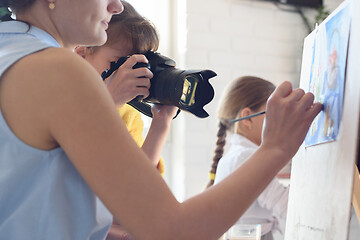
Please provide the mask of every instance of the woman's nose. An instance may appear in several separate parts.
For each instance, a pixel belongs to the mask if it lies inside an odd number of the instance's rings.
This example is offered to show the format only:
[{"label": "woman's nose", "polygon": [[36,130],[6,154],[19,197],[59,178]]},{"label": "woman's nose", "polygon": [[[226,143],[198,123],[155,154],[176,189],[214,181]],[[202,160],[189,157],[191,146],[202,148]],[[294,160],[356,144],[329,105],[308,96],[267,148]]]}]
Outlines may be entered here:
[{"label": "woman's nose", "polygon": [[113,14],[116,14],[121,13],[124,9],[124,8],[120,0],[112,0],[108,6],[108,11]]}]

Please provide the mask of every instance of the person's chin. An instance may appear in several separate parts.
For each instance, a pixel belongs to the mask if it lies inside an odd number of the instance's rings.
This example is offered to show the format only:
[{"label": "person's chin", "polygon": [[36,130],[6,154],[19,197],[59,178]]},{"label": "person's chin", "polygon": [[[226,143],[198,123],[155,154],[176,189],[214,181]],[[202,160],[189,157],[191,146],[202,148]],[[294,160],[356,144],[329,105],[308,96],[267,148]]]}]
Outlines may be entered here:
[{"label": "person's chin", "polygon": [[106,43],[107,39],[107,35],[106,32],[104,36],[102,36],[102,39],[101,37],[100,41],[98,45],[102,45]]},{"label": "person's chin", "polygon": [[98,37],[94,39],[93,43],[91,44],[89,44],[87,45],[98,46],[105,44],[105,43],[107,40],[107,35],[105,31],[104,32],[104,33],[98,35]]}]

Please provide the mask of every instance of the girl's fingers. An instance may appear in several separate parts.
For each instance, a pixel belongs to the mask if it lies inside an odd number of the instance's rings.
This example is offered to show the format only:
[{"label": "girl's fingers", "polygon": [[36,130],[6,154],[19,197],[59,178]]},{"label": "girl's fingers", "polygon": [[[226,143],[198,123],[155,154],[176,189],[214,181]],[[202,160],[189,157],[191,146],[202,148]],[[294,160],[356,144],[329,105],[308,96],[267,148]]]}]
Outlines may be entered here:
[{"label": "girl's fingers", "polygon": [[153,77],[153,73],[147,68],[146,67],[142,67],[134,69],[133,68],[136,64],[142,62],[144,63],[148,63],[148,61],[144,55],[131,55],[120,67],[120,68],[125,69],[131,69],[131,70],[134,75],[134,77],[140,77],[151,78]]},{"label": "girl's fingers", "polygon": [[151,85],[150,79],[148,78],[135,78],[134,80],[136,88],[137,87],[143,87],[149,89]]},{"label": "girl's fingers", "polygon": [[146,78],[151,79],[153,77],[153,73],[147,68],[143,67],[142,68],[132,69],[134,76],[134,77],[139,78]]},{"label": "girl's fingers", "polygon": [[148,63],[148,62],[147,58],[143,55],[139,54],[134,54],[136,55],[131,55],[122,65],[122,67],[132,69],[134,65],[138,63],[139,62],[141,62]]},{"label": "girl's fingers", "polygon": [[136,87],[136,94],[134,95],[139,96],[143,96],[141,97],[145,98],[149,96],[149,90],[146,88],[142,87],[138,87],[137,89]]}]

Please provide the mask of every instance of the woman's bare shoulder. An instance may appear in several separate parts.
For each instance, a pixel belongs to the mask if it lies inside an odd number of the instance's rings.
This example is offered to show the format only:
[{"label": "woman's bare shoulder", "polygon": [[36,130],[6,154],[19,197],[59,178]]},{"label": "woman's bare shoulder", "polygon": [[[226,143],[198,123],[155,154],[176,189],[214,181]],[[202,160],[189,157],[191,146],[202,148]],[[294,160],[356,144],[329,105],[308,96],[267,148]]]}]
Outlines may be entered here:
[{"label": "woman's bare shoulder", "polygon": [[[13,65],[5,74],[2,78],[0,84],[0,106],[3,112],[15,134],[29,144],[36,147],[44,149],[52,148],[54,140],[50,130],[56,119],[66,119],[77,114],[81,109],[85,109],[92,105],[102,103],[109,107],[111,98],[99,75],[92,66],[79,56],[69,50],[63,49],[50,48],[30,55],[22,59]],[[36,132],[30,132],[26,129],[36,129]]]},{"label": "woman's bare shoulder", "polygon": [[64,91],[69,95],[72,91],[78,95],[81,94],[80,89],[84,92],[88,89],[100,88],[104,92],[105,87],[99,75],[91,65],[81,57],[70,50],[58,48],[50,48],[30,55],[22,59],[10,69],[9,74],[12,79],[13,86],[20,85],[29,89],[32,89],[37,92],[45,90],[49,93],[52,94]]},{"label": "woman's bare shoulder", "polygon": [[[91,65],[85,61],[82,57],[75,53],[70,50],[61,48],[49,48],[42,51],[33,54],[23,59],[19,64],[23,69],[30,70],[32,75],[36,75],[38,73],[42,73],[41,75],[44,77],[58,78],[75,76],[79,74],[82,75],[87,72],[92,76],[99,79],[98,75]],[[36,70],[36,72],[31,71]]]}]

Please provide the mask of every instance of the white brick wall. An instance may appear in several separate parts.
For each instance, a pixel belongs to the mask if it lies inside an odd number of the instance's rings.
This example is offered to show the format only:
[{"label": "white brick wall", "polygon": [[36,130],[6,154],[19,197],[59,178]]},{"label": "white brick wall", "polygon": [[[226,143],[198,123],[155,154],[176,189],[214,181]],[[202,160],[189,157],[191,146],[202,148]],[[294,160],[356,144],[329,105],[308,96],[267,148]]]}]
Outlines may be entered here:
[{"label": "white brick wall", "polygon": [[[298,85],[300,74],[303,39],[308,33],[299,13],[281,11],[272,3],[253,0],[187,0],[186,4],[187,18],[187,49],[185,57],[186,68],[207,68],[216,71],[218,76],[210,80],[215,88],[216,95],[213,101],[205,107],[211,116],[206,119],[199,119],[184,113],[185,125],[184,159],[185,167],[185,199],[203,190],[208,180],[208,173],[212,160],[216,139],[217,126],[216,113],[217,103],[225,85],[233,79],[242,75],[254,75],[262,77],[277,84],[285,80],[291,81],[294,85]],[[332,9],[336,8],[342,1],[338,0],[325,0],[325,5]],[[311,9],[304,9],[310,20],[314,17],[316,12]]]},{"label": "white brick wall", "polygon": [[[137,6],[144,14],[152,19],[150,15],[145,14],[151,8],[158,10],[163,14],[168,9],[172,9],[164,16],[154,12],[154,23],[158,26],[161,33],[161,45],[160,52],[171,57],[177,61],[179,68],[186,69],[212,69],[219,75],[210,80],[215,89],[215,99],[204,108],[211,116],[206,119],[199,119],[183,112],[173,123],[171,133],[168,138],[162,154],[166,168],[165,179],[176,196],[180,201],[188,198],[202,191],[207,183],[215,145],[217,128],[216,108],[225,85],[230,81],[242,75],[255,75],[269,80],[277,84],[285,80],[291,81],[297,87],[300,75],[303,39],[308,33],[302,19],[298,13],[282,11],[271,2],[252,0],[163,0],[143,1],[148,4],[144,6],[142,0],[129,0],[133,4],[140,2]],[[331,10],[335,9],[343,0],[323,0],[326,7]],[[313,25],[316,11],[312,9],[302,9]],[[186,31],[181,32],[182,26],[172,27],[172,23],[182,25],[186,18]],[[186,34],[186,46],[179,38]],[[278,233],[274,240],[282,239]],[[285,9],[293,9],[291,6]],[[172,20],[167,20],[168,16]]]},{"label": "white brick wall", "polygon": [[[179,68],[186,69],[212,69],[219,75],[210,80],[215,89],[215,99],[204,107],[211,116],[205,119],[199,119],[190,114],[182,113],[173,123],[171,133],[162,154],[165,160],[165,178],[176,197],[181,201],[203,191],[208,181],[208,174],[211,165],[216,139],[217,126],[216,109],[224,87],[228,82],[242,75],[255,75],[270,80],[276,85],[286,80],[290,81],[297,87],[300,75],[303,39],[309,34],[302,19],[298,13],[279,10],[273,3],[255,0],[169,0],[178,10],[172,21],[182,24],[184,20],[177,17],[186,18],[186,28],[185,32],[179,32],[179,26],[169,31],[174,35],[170,39],[176,39],[177,43],[169,43],[174,52],[163,52],[177,61]],[[343,0],[324,0],[324,4],[329,9],[333,11]],[[312,9],[303,9],[310,22],[314,24],[316,11]],[[177,38],[186,34],[186,45]],[[275,240],[283,239],[281,234],[275,234]],[[284,220],[279,223],[284,230]],[[293,9],[291,6],[286,9]]]},{"label": "white brick wall", "polygon": [[[302,19],[298,13],[283,11],[279,10],[273,3],[254,0],[169,0],[181,5],[186,1],[185,13],[180,11],[176,14],[186,14],[186,51],[184,56],[182,43],[176,43],[179,52],[174,57],[182,69],[212,69],[219,75],[210,80],[215,89],[215,99],[204,108],[211,115],[206,119],[199,119],[189,114],[183,113],[172,123],[172,132],[163,151],[166,166],[165,179],[177,198],[181,201],[203,191],[208,181],[208,174],[212,160],[216,139],[217,126],[216,109],[224,87],[228,82],[242,75],[255,75],[270,80],[276,85],[286,80],[290,81],[297,87],[300,75],[303,39],[308,33]],[[335,9],[343,0],[324,0],[326,6],[331,10]],[[304,9],[306,15],[313,24],[317,12],[312,9]],[[279,240],[284,238],[281,234],[275,232],[274,239]],[[285,222],[280,220],[280,225],[283,230]]]}]

